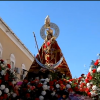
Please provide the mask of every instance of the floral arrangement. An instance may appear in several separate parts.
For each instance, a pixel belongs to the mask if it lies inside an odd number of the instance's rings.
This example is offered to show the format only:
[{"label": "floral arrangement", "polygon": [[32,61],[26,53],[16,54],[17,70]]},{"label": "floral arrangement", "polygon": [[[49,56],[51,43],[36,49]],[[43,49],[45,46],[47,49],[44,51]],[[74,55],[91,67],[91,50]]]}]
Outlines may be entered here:
[{"label": "floral arrangement", "polygon": [[[77,78],[69,79],[63,75],[62,76],[57,74],[57,76],[60,76],[60,78],[56,77],[52,74],[54,78],[46,77],[48,78],[39,77],[31,78],[30,80],[24,79],[24,81],[22,82],[15,83],[16,77],[16,73],[11,70],[11,68],[10,64],[7,64],[6,61],[0,60],[0,100],[52,100],[50,99],[55,100],[98,100],[100,99],[99,94],[100,96],[100,61],[98,58],[93,64],[91,69],[88,73],[87,75],[82,74],[81,77]],[[92,69],[94,65],[95,67],[96,68]]]},{"label": "floral arrangement", "polygon": [[16,76],[14,71],[11,70],[11,68],[10,64],[7,64],[7,62],[1,59],[0,62],[0,100],[11,100],[11,99],[16,97],[17,95],[14,91],[14,85],[17,83],[15,81],[16,77],[14,76]]}]

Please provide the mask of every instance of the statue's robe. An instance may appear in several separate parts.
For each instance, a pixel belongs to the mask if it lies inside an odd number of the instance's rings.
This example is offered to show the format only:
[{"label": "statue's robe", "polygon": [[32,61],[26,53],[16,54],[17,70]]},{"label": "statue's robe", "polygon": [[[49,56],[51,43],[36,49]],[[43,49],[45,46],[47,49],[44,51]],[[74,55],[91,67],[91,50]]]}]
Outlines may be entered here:
[{"label": "statue's robe", "polygon": [[[40,49],[39,52],[36,57],[42,64],[55,64],[59,61],[62,56],[62,53],[60,47],[59,48],[58,44],[56,40],[52,38],[50,41],[44,43]],[[61,73],[66,75],[67,77],[72,78],[72,76],[68,66],[66,62],[64,57],[63,56],[63,60],[60,64],[60,65],[55,69]],[[41,67],[36,61],[37,60],[34,60],[31,66],[27,75],[27,77],[29,73],[38,73]]]}]

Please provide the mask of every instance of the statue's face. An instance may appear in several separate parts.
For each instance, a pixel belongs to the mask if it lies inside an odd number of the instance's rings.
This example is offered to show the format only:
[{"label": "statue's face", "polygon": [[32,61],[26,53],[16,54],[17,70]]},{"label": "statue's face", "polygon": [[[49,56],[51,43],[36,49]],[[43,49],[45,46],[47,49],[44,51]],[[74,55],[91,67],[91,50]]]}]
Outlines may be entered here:
[{"label": "statue's face", "polygon": [[47,38],[49,41],[52,37],[52,35],[50,34],[49,35],[48,33]]}]

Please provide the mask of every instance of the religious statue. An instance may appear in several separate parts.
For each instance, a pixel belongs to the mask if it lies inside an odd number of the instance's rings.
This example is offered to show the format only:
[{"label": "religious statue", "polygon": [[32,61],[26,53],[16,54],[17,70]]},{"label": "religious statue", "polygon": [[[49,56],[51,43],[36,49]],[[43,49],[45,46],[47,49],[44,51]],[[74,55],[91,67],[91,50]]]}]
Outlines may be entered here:
[{"label": "religious statue", "polygon": [[[30,77],[29,74],[30,74],[30,72],[32,77],[32,73],[40,73],[38,72],[45,70],[43,71],[48,70],[53,70],[51,71],[55,70],[55,74],[56,72],[60,72],[60,73],[65,75],[70,78],[72,78],[72,76],[68,66],[65,60],[65,58],[64,58],[60,48],[56,40],[57,36],[58,38],[59,33],[59,29],[57,25],[53,23],[50,22],[50,19],[48,15],[45,20],[45,24],[42,27],[40,31],[40,34],[41,36],[44,40],[44,42],[42,46],[38,51],[39,51],[35,58],[35,59],[32,64],[26,77]],[[45,36],[45,32],[46,30],[46,34]]]}]

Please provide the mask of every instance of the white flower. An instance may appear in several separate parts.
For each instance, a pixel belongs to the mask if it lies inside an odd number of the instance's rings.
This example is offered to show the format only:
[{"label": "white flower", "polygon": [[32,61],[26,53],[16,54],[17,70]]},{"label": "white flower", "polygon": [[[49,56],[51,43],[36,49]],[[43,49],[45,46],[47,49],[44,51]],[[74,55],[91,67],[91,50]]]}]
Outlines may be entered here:
[{"label": "white flower", "polygon": [[4,92],[7,93],[9,93],[9,89],[7,88],[5,88]]},{"label": "white flower", "polygon": [[56,84],[56,88],[59,88],[61,86],[58,84]]},{"label": "white flower", "polygon": [[97,96],[96,95],[96,93],[92,91],[89,93],[91,93],[91,97]]},{"label": "white flower", "polygon": [[7,66],[7,60],[6,60],[3,62],[5,66],[6,64]]},{"label": "white flower", "polygon": [[12,94],[14,98],[15,97],[18,95],[15,93]]},{"label": "white flower", "polygon": [[67,88],[69,89],[70,87],[71,89],[71,85],[69,84],[67,84],[66,87]]},{"label": "white flower", "polygon": [[83,75],[84,78],[86,78],[86,75]]},{"label": "white flower", "polygon": [[46,77],[45,81],[48,82],[51,80],[47,78]]},{"label": "white flower", "polygon": [[0,97],[2,95],[2,91],[0,89]]},{"label": "white flower", "polygon": [[55,91],[51,93],[52,96],[56,95],[55,94]]},{"label": "white flower", "polygon": [[46,81],[42,84],[46,85],[48,83]]},{"label": "white flower", "polygon": [[46,95],[46,91],[42,91],[41,93],[43,96]]},{"label": "white flower", "polygon": [[44,81],[46,80],[42,78],[41,80],[40,78],[40,81]]},{"label": "white flower", "polygon": [[81,78],[82,82],[84,79],[85,78]]},{"label": "white flower", "polygon": [[1,75],[5,75],[5,70],[2,70],[1,73]]},{"label": "white flower", "polygon": [[39,100],[44,100],[44,97],[43,96],[39,96]]},{"label": "white flower", "polygon": [[42,88],[43,86],[43,90],[47,90],[48,89],[47,85],[43,85]]},{"label": "white flower", "polygon": [[95,85],[93,85],[92,88],[93,90],[97,90],[97,86]]},{"label": "white flower", "polygon": [[87,87],[90,86],[90,83],[87,83]]},{"label": "white flower", "polygon": [[0,89],[3,90],[5,89],[5,85],[1,85]]},{"label": "white flower", "polygon": [[100,65],[97,69],[97,72],[100,72]]}]

